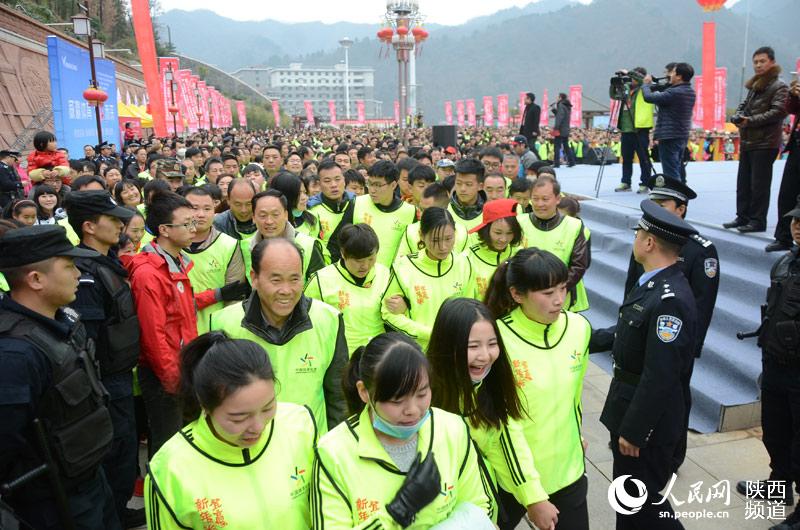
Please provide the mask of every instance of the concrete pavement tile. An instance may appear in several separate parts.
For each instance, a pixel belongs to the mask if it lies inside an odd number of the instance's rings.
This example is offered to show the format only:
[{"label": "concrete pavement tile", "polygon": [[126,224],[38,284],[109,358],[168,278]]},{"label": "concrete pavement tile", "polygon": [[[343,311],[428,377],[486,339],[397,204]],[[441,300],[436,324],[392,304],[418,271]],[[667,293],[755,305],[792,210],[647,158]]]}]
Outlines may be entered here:
[{"label": "concrete pavement tile", "polygon": [[689,431],[688,435],[687,446],[691,448],[723,443],[744,439],[752,436],[749,431],[733,431],[721,433],[715,433],[703,434],[692,431]]},{"label": "concrete pavement tile", "polygon": [[606,398],[606,394],[597,389],[594,385],[585,383],[583,386],[582,397],[581,404],[582,402],[582,409],[584,414],[595,413],[601,412]]},{"label": "concrete pavement tile", "polygon": [[590,527],[594,530],[613,530],[615,527],[615,513],[609,505],[607,498],[608,487],[611,482],[599,469],[589,462],[586,462],[586,473],[588,481],[588,490],[587,499],[589,514]]},{"label": "concrete pavement tile", "polygon": [[591,377],[601,375],[607,375],[607,373],[599,366],[593,362],[589,362],[587,368],[585,375],[585,377]]},{"label": "concrete pavement tile", "polygon": [[599,422],[600,412],[595,413],[584,413],[583,418],[582,435],[589,444],[586,452],[586,456],[589,461],[595,464],[612,460],[612,453],[608,447],[609,435],[607,428]]},{"label": "concrete pavement tile", "polygon": [[603,394],[604,398],[607,394],[611,381],[611,377],[607,374],[600,374],[602,375],[590,376],[586,376],[584,379],[584,384],[589,384],[595,388]]},{"label": "concrete pavement tile", "polygon": [[762,479],[769,474],[769,458],[761,440],[751,437],[725,443],[692,448],[687,451],[687,457],[718,479],[729,479],[733,488],[737,481]]}]

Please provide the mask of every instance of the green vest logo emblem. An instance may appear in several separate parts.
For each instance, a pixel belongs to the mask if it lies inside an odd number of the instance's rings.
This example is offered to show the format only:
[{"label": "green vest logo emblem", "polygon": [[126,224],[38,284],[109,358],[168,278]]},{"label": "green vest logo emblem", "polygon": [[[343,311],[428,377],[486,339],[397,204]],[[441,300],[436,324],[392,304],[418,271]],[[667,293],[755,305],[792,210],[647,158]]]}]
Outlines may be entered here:
[{"label": "green vest logo emblem", "polygon": [[569,355],[572,362],[571,365],[570,370],[572,373],[580,371],[582,368],[582,362],[583,354],[577,350],[573,353]]},{"label": "green vest logo emblem", "polygon": [[305,479],[306,470],[295,466],[294,469],[294,473],[289,475],[293,482],[293,488],[290,494],[292,499],[297,499],[297,498],[307,494],[308,489],[308,485]]},{"label": "green vest logo emblem", "polygon": [[445,482],[440,492],[440,495],[444,497],[448,500],[453,497],[454,491],[454,485],[449,485]]},{"label": "green vest logo emblem", "polygon": [[302,373],[312,373],[316,372],[317,368],[312,364],[316,357],[309,355],[307,352],[305,355],[299,358],[301,365],[294,371],[299,374]]},{"label": "green vest logo emblem", "polygon": [[294,470],[294,474],[290,475],[292,480],[305,484],[305,475],[306,471],[305,469],[301,469],[296,466],[295,466]]}]

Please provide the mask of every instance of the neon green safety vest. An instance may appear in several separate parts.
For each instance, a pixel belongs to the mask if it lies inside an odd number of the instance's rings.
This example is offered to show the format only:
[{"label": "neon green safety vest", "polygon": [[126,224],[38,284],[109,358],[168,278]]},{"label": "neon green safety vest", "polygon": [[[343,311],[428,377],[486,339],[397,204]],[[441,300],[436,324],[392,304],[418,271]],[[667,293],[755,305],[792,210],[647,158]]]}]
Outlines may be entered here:
[{"label": "neon green safety vest", "polygon": [[380,243],[376,262],[389,267],[394,261],[398,247],[407,227],[416,221],[416,209],[413,205],[404,202],[397,210],[390,212],[384,212],[377,208],[369,195],[362,195],[355,199],[353,218],[353,223],[364,223],[370,225],[376,233]]},{"label": "neon green safety vest", "polygon": [[635,100],[634,117],[634,127],[637,129],[648,129],[654,127],[654,104],[644,101],[643,90],[637,90],[637,95]]},{"label": "neon green safety vest", "polygon": [[468,232],[473,228],[479,225],[483,222],[483,216],[479,215],[472,219],[467,220],[462,218],[456,213],[451,204],[448,207],[448,211],[452,214],[454,220],[457,225],[462,225]]},{"label": "neon green safety vest", "polygon": [[508,245],[504,251],[499,253],[490,249],[485,245],[481,243],[470,246],[464,254],[471,264],[472,272],[471,283],[474,288],[474,296],[479,300],[483,300],[487,289],[496,270],[500,263],[513,257],[519,249],[519,245],[515,246]]},{"label": "neon green safety vest", "polygon": [[408,335],[419,343],[424,350],[427,346],[433,324],[440,307],[445,300],[451,297],[473,297],[474,287],[470,284],[471,272],[470,262],[462,255],[451,254],[445,260],[439,261],[429,258],[425,250],[407,255],[397,259],[392,267],[389,285],[382,299],[397,295],[403,296],[409,309],[403,314],[390,314],[382,300],[381,311],[384,321],[391,327]]},{"label": "neon green safety vest", "polygon": [[57,221],[57,225],[63,227],[66,231],[66,235],[69,241],[75,246],[76,246],[80,243],[80,239],[77,234],[69,223],[68,217],[66,217]]},{"label": "neon green safety vest", "polygon": [[309,210],[306,211],[314,218],[314,223],[309,223],[308,221],[304,221],[304,223],[294,229],[298,232],[300,232],[315,238],[320,238],[321,229],[319,220],[316,214],[313,213]]},{"label": "neon green safety vest", "polygon": [[470,433],[484,459],[488,462],[488,469],[494,483],[498,483],[506,491],[512,493],[517,501],[524,507],[548,499],[548,495],[544,490],[529,447],[521,421],[510,419],[507,424],[497,428],[485,426],[476,427],[470,423]]},{"label": "neon green safety vest", "polygon": [[211,330],[222,330],[231,338],[238,338],[251,340],[262,346],[270,357],[279,385],[278,398],[283,401],[309,406],[316,419],[320,432],[327,432],[327,420],[323,386],[325,374],[334,357],[339,326],[339,313],[332,307],[318,300],[312,300],[308,312],[312,327],[294,336],[286,343],[279,345],[272,344],[250,330],[250,324],[244,322],[245,310],[244,303],[260,303],[256,294],[246,301],[229,306],[211,315]]},{"label": "neon green safety vest", "polygon": [[380,310],[382,297],[388,285],[390,273],[389,269],[379,263],[368,273],[362,285],[357,285],[348,270],[340,263],[334,263],[312,274],[305,288],[305,295],[322,301],[338,309],[343,315],[345,334],[350,355],[360,346],[365,345],[374,337],[384,332],[384,325]]},{"label": "neon green safety vest", "polygon": [[[318,446],[318,457],[314,465],[311,499],[313,528],[317,530],[332,529],[378,529],[393,530],[401,528],[388,513],[385,507],[395,496],[405,478],[379,441],[372,426],[369,410],[365,408],[360,415],[349,418],[320,439]],[[480,471],[477,454],[470,441],[468,428],[462,417],[431,407],[431,415],[418,432],[417,451],[426,459],[433,452],[441,479],[439,496],[416,514],[414,521],[409,529],[426,529],[447,519],[460,503],[470,503],[483,510],[493,520],[496,516],[496,507],[486,479]]]},{"label": "neon green safety vest", "polygon": [[348,206],[343,208],[341,212],[337,213],[333,211],[324,203],[320,203],[309,209],[313,214],[317,216],[320,222],[320,236],[324,246],[327,246],[331,236],[340,223],[345,212]]},{"label": "neon green safety vest", "polygon": [[9,292],[10,288],[5,277],[1,272],[0,275],[0,291],[5,292]]},{"label": "neon green safety vest", "polygon": [[227,528],[306,530],[311,526],[309,496],[316,438],[316,429],[313,416],[307,408],[289,403],[277,403],[276,417],[267,425],[257,444],[248,448],[235,447],[218,439],[209,427],[205,414],[184,428],[167,441],[149,463],[145,486],[145,512],[147,516],[147,529],[156,530]]},{"label": "neon green safety vest", "polygon": [[[415,222],[408,226],[398,248],[397,257],[406,256],[404,255],[415,253],[420,251],[419,244],[421,238],[420,231],[420,222]],[[462,225],[456,222],[455,227],[455,240],[453,250],[453,254],[461,254],[466,249],[469,236],[467,229]]]},{"label": "neon green safety vest", "polygon": [[[572,217],[565,216],[560,224],[552,230],[544,231],[535,227],[531,219],[532,214],[524,214],[517,217],[526,240],[525,246],[534,246],[552,253],[569,266],[573,247],[576,239],[582,229],[588,245],[590,233],[580,219]],[[563,306],[571,311],[583,311],[589,308],[588,298],[582,278],[575,287],[575,298],[569,293]]]},{"label": "neon green safety vest", "polygon": [[580,433],[582,419],[581,402],[583,379],[588,363],[588,346],[592,328],[587,320],[579,314],[563,311],[556,322],[549,325],[540,324],[526,317],[519,307],[496,322],[511,362],[519,395],[529,418],[523,420],[523,428],[545,491],[551,494],[578,480],[584,472],[584,455]]},{"label": "neon green safety vest", "polygon": [[[211,289],[221,288],[225,285],[227,269],[238,248],[238,241],[224,233],[219,232],[215,240],[206,248],[197,252],[187,252],[191,257],[193,265],[188,274],[193,290],[195,294]],[[223,302],[217,302],[197,312],[197,320],[198,334],[206,333],[209,329],[211,314],[225,307]]]}]

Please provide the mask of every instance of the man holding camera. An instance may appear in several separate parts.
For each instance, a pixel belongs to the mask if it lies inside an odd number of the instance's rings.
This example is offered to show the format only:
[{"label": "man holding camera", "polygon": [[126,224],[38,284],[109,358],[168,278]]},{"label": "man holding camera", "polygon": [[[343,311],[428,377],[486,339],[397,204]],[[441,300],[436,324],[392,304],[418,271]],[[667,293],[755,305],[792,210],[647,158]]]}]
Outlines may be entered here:
[{"label": "man holding camera", "polygon": [[625,96],[626,100],[619,114],[618,126],[621,133],[622,182],[614,191],[631,191],[634,154],[638,155],[641,173],[640,182],[637,193],[649,193],[649,188],[645,185],[650,176],[651,168],[649,156],[649,135],[654,123],[654,106],[644,100],[641,82],[648,72],[642,67],[636,67],[630,71],[630,84]]},{"label": "man holding camera", "polygon": [[776,64],[774,50],[769,47],[760,47],[753,54],[754,75],[745,85],[748,90],[745,100],[740,104],[731,120],[739,129],[740,139],[740,157],[737,179],[736,208],[736,217],[733,221],[723,224],[724,229],[736,228],[740,233],[761,232],[766,231],[766,221],[769,205],[772,170],[782,139],[782,124],[786,114],[786,103],[788,96],[788,86],[779,76],[781,71],[780,66]]},{"label": "man holding camera", "polygon": [[642,91],[644,102],[655,104],[658,108],[658,118],[655,126],[654,139],[658,141],[658,151],[662,166],[662,172],[665,177],[676,179],[686,182],[686,177],[682,162],[683,154],[686,148],[691,128],[692,115],[696,97],[695,92],[690,83],[694,75],[694,68],[687,63],[677,63],[666,66],[669,85],[666,89],[657,92],[653,84],[653,79],[651,75],[645,76]]}]

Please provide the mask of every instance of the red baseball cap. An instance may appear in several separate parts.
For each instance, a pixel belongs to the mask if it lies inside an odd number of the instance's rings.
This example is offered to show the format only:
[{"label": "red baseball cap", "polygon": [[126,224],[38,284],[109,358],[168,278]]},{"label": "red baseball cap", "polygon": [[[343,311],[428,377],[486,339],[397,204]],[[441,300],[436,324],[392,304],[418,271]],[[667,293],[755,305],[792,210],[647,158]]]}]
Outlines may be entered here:
[{"label": "red baseball cap", "polygon": [[457,152],[456,148],[452,146],[449,146],[445,148],[445,152],[449,154],[456,154]]},{"label": "red baseball cap", "polygon": [[518,204],[516,200],[508,198],[502,199],[495,199],[484,204],[482,213],[483,217],[482,223],[470,230],[469,233],[474,233],[497,220],[509,217],[516,217],[518,213],[517,210]]}]

